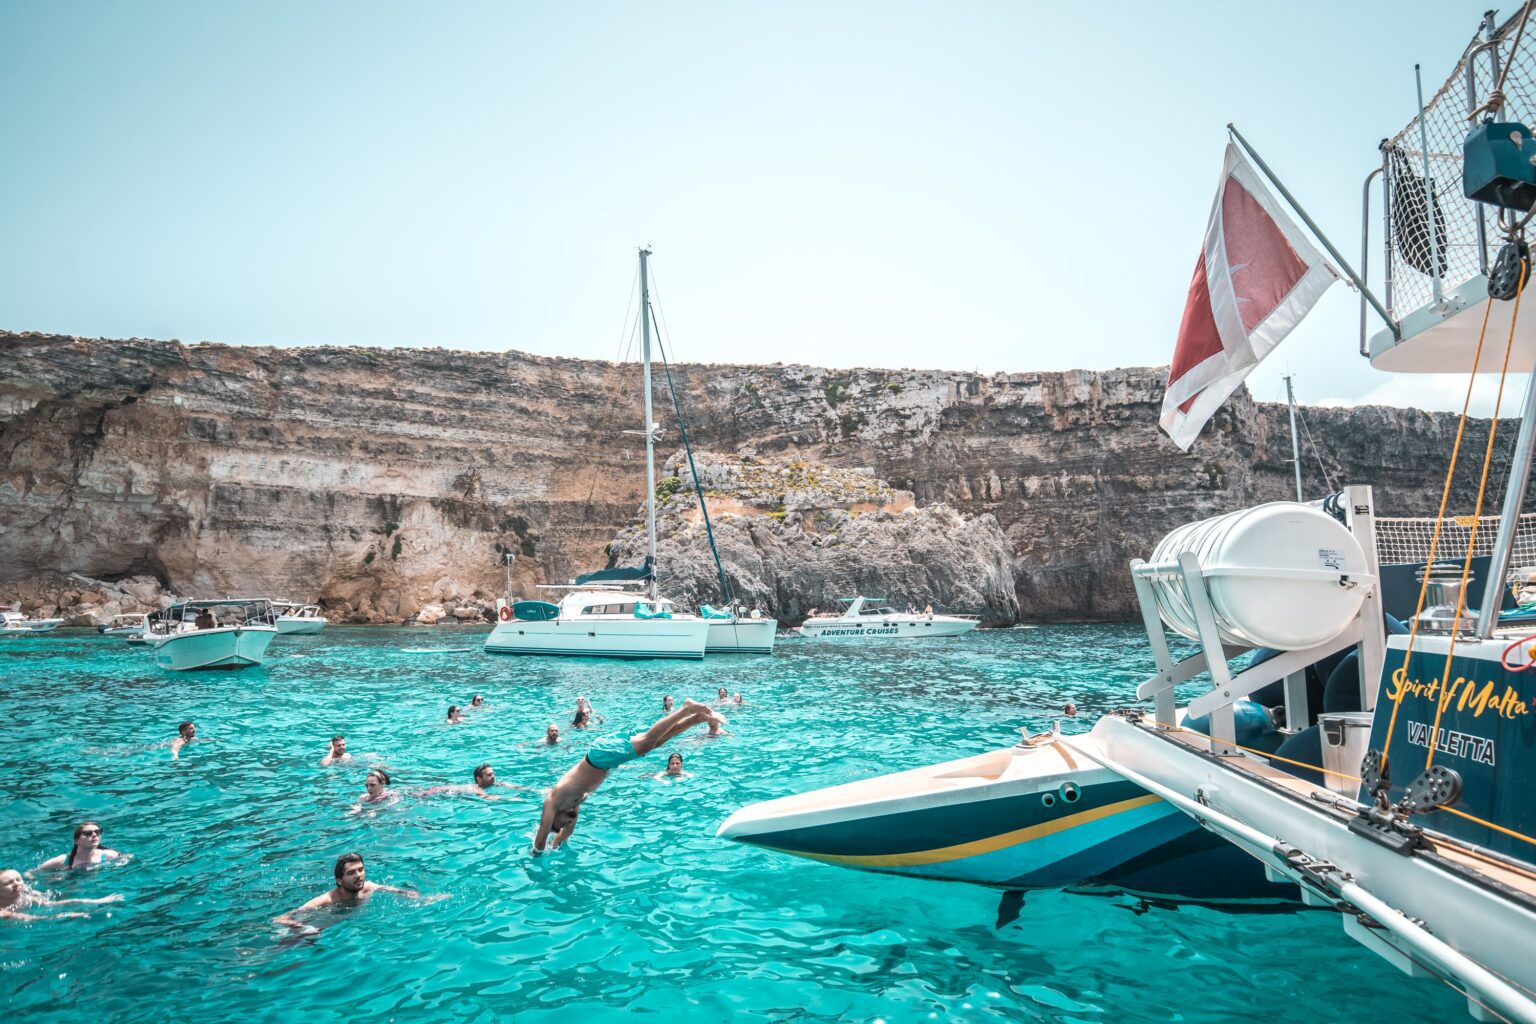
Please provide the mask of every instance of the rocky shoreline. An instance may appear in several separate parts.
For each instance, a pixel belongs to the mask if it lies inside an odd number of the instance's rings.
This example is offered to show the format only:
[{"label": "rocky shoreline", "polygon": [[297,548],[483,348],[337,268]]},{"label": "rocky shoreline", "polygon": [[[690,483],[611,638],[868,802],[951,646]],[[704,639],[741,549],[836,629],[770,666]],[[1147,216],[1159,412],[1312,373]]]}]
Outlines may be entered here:
[{"label": "rocky shoreline", "polygon": [[[333,622],[480,621],[508,586],[521,599],[620,557],[631,559],[644,482],[637,366],[529,355],[424,349],[290,348],[0,334],[0,599],[92,620],[114,602],[127,613],[173,596],[267,595],[320,604]],[[930,370],[836,370],[802,366],[672,366],[707,490],[718,493],[720,551],[744,596],[788,625],[835,597],[873,591],[894,601],[975,611],[989,622],[1127,620],[1136,612],[1126,566],[1176,525],[1293,494],[1285,409],[1236,394],[1189,453],[1179,451],[1156,428],[1165,371],[1159,368],[993,374]],[[1453,415],[1374,407],[1302,410],[1317,448],[1303,460],[1311,495],[1348,482],[1373,483],[1382,515],[1432,515],[1456,423]],[[663,582],[684,601],[709,600],[720,591],[674,461],[664,507]],[[1454,493],[1475,493],[1475,460],[1461,460]],[[669,450],[680,442],[667,401],[657,412]],[[1473,421],[1463,444],[1480,447],[1489,425]],[[1514,431],[1501,431],[1494,464],[1503,464]]]}]

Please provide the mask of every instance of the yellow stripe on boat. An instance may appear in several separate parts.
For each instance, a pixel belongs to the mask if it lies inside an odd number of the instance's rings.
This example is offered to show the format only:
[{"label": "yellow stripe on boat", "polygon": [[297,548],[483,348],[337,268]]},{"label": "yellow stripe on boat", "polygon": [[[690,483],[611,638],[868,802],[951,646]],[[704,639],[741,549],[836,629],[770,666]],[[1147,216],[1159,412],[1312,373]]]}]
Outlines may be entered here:
[{"label": "yellow stripe on boat", "polygon": [[1025,828],[952,846],[923,851],[882,855],[851,855],[821,854],[783,848],[768,847],[777,850],[829,863],[867,867],[900,867],[929,865],[981,855],[1034,840],[1161,801],[1160,797],[1150,794],[1117,802]]}]

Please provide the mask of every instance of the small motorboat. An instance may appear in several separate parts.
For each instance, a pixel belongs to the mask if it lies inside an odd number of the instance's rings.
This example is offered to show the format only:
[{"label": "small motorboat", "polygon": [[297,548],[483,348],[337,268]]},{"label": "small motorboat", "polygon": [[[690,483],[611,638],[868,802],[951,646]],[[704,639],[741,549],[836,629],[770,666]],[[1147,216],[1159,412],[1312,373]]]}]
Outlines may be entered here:
[{"label": "small motorboat", "polygon": [[26,636],[40,634],[52,631],[64,623],[63,618],[49,618],[41,619],[29,618],[18,611],[0,611],[0,636]]},{"label": "small motorboat", "polygon": [[261,664],[269,645],[278,632],[271,602],[266,599],[230,599],[215,601],[188,601],[151,614],[143,639],[155,654],[156,662],[161,668],[177,671],[208,669],[239,669]]},{"label": "small motorboat", "polygon": [[128,638],[141,635],[146,630],[148,615],[142,614],[126,614],[114,616],[109,622],[98,627],[98,632],[105,636]]},{"label": "small motorboat", "polygon": [[930,607],[922,612],[902,612],[888,606],[883,599],[860,596],[841,600],[848,607],[839,614],[814,614],[797,629],[802,636],[815,639],[912,639],[956,636],[975,630],[980,622],[979,616],[944,614],[935,614]]},{"label": "small motorboat", "polygon": [[291,602],[281,602],[273,601],[272,606],[279,635],[311,635],[321,633],[329,621],[321,614],[319,605],[302,605]]}]

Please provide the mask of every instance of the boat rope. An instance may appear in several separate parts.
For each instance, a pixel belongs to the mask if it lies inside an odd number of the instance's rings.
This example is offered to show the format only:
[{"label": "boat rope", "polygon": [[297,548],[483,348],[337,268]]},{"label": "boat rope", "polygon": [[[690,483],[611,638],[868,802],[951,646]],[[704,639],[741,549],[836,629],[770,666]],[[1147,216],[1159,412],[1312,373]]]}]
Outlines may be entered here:
[{"label": "boat rope", "polygon": [[[1511,356],[1520,307],[1521,292],[1525,284],[1527,262],[1522,260],[1519,285],[1514,300],[1506,349],[1501,367],[1493,412],[1480,477],[1472,524],[1464,559],[1455,615],[1449,637],[1445,662],[1441,676],[1443,692],[1449,685],[1451,666],[1458,634],[1466,604],[1466,589],[1470,578],[1476,538],[1479,527],[1499,421],[1499,414]],[[1448,693],[1436,700],[1436,708],[1425,765],[1426,772],[1433,765],[1436,749],[1434,738],[1439,735],[1443,713],[1449,701]]]},{"label": "boat rope", "polygon": [[[1151,726],[1162,731],[1184,733],[1212,743],[1242,751],[1267,761],[1274,761],[1352,782],[1361,783],[1362,779],[1356,775],[1284,757],[1262,749],[1250,747],[1225,739],[1217,740],[1204,733],[1182,726],[1153,721]],[[1528,844],[1536,845],[1536,838],[1518,832],[1449,806],[1440,806],[1434,810],[1446,812]]]},{"label": "boat rope", "polygon": [[1506,96],[1503,89],[1521,42],[1532,8],[1536,6],[1536,0],[1527,0],[1521,21],[1518,27],[1509,52],[1503,64],[1497,81],[1487,100],[1467,115],[1467,121],[1474,121],[1483,114],[1496,115],[1501,111],[1506,101]]},{"label": "boat rope", "polygon": [[734,606],[734,598],[718,552],[711,521],[688,437],[683,413],[678,392],[672,377],[660,326],[652,310],[652,322],[658,324],[657,346],[662,362],[690,472],[693,478],[695,494],[699,502],[708,541],[719,579],[723,597],[728,606]]},{"label": "boat rope", "polygon": [[1442,490],[1442,494],[1414,612],[1410,620],[1410,630],[1402,665],[1394,674],[1394,681],[1399,682],[1383,746],[1382,756],[1385,761],[1389,753],[1396,721],[1405,689],[1400,683],[1406,679],[1408,668],[1417,638],[1431,575],[1430,568],[1434,565],[1460,448],[1462,443],[1489,320],[1494,299],[1490,296],[1487,300],[1451,455]]},{"label": "boat rope", "polygon": [[1297,408],[1297,415],[1307,439],[1308,445],[1312,450],[1329,491],[1334,493],[1338,490],[1321,457],[1320,452],[1314,441],[1305,417],[1300,408]]}]

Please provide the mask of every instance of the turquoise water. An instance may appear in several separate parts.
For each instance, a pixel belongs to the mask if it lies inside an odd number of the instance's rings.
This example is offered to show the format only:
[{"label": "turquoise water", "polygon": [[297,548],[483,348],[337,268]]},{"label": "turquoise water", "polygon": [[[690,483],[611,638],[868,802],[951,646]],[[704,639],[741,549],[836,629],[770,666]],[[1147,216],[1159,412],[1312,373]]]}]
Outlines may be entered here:
[{"label": "turquoise water", "polygon": [[[125,895],[87,920],[0,924],[0,998],[9,1019],[390,1021],[604,1020],[651,1013],[668,1021],[1163,1021],[1460,1020],[1462,1001],[1438,982],[1409,981],[1344,937],[1336,915],[1308,910],[1243,915],[1192,907],[1144,910],[1134,899],[1031,893],[1019,923],[995,931],[997,894],[980,888],[859,873],[717,841],[714,828],[740,804],[1005,746],[1070,696],[1088,720],[1123,703],[1149,662],[1132,627],[1060,626],[994,631],[924,645],[867,647],[789,640],[773,658],[724,658],[682,666],[482,656],[477,632],[455,629],[343,629],[275,641],[267,666],[236,673],[167,674],[122,641],[62,633],[0,645],[0,687],[8,729],[0,751],[0,866],[26,868],[67,849],[76,822],[99,819],[107,846],[133,854],[131,862],[45,882],[59,896]],[[693,778],[659,783],[660,753],[616,771],[590,801],[568,849],[536,860],[526,854],[538,811],[533,793],[501,801],[410,794],[431,785],[468,783],[475,764],[492,762],[501,781],[545,787],[578,758],[593,734],[650,724],[665,693],[706,698],[721,684],[746,696],[725,740],[677,739]],[[432,903],[385,895],[327,918],[323,932],[295,940],[269,920],[330,888],[334,858],[353,849],[365,854],[369,878],[446,897]],[[567,729],[576,693],[585,693],[608,723],[551,749],[535,745],[549,720]],[[387,763],[403,799],[379,810],[349,815],[370,762]],[[217,742],[194,745],[173,763],[165,746],[186,717]],[[443,724],[445,708],[480,691],[491,705],[458,727]],[[345,732],[355,764],[319,768],[328,736]],[[410,654],[401,648],[459,646],[472,653]]]}]

